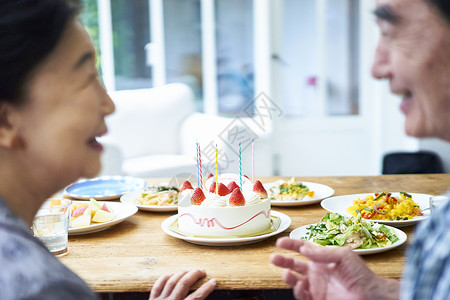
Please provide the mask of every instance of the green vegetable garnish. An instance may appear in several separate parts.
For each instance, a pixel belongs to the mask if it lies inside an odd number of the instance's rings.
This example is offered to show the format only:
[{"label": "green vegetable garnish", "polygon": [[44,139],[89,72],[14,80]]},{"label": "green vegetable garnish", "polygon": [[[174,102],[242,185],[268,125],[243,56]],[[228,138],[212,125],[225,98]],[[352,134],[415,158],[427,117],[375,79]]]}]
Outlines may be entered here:
[{"label": "green vegetable garnish", "polygon": [[[338,246],[349,245],[357,249],[366,249],[384,247],[389,246],[399,240],[395,232],[395,231],[383,225],[362,219],[359,211],[356,217],[346,217],[336,213],[328,213],[323,216],[319,223],[308,226],[306,235],[304,239],[312,241],[317,244],[328,246]],[[370,211],[370,208],[366,209]]]}]

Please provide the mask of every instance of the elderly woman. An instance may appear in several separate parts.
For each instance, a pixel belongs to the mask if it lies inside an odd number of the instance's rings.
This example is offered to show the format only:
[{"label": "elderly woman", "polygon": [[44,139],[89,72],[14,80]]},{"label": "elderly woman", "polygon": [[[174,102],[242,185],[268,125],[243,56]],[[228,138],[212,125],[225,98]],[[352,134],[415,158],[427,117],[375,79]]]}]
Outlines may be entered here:
[{"label": "elderly woman", "polygon": [[[89,37],[77,17],[79,8],[72,0],[0,0],[0,220],[0,299],[97,299],[96,294],[76,275],[59,262],[30,232],[30,226],[36,213],[45,200],[59,190],[81,177],[93,177],[100,171],[100,158],[103,148],[96,138],[106,133],[105,117],[114,111],[114,105],[99,82],[95,62],[95,52]],[[156,283],[151,297],[156,299],[165,297],[182,298],[187,295],[192,284],[206,275],[203,271],[195,270],[162,277]],[[215,288],[215,281],[209,281],[192,294],[200,299],[205,297]]]},{"label": "elderly woman", "polygon": [[[400,107],[406,117],[405,128],[407,134],[416,137],[437,137],[450,142],[450,0],[377,0],[375,13],[381,33],[372,70],[373,76],[379,79],[389,79],[392,92],[401,95],[402,99]],[[276,244],[282,248],[298,252],[311,260],[307,261],[276,255],[271,256],[272,263],[287,269],[284,275],[284,281],[293,288],[294,296],[299,299],[399,299],[448,299],[450,292],[450,237],[448,229],[450,225],[450,201],[428,219],[418,226],[412,246],[408,251],[406,264],[402,281],[382,278],[373,273],[364,263],[362,259],[348,248],[331,249],[314,245],[302,240],[279,239]]]}]

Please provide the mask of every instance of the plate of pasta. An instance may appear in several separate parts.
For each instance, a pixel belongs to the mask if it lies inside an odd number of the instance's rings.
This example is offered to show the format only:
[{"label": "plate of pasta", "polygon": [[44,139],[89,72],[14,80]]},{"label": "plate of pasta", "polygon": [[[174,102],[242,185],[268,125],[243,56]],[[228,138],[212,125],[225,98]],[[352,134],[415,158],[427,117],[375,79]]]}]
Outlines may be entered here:
[{"label": "plate of pasta", "polygon": [[151,186],[144,189],[131,192],[123,194],[119,200],[123,203],[129,203],[134,205],[140,210],[147,211],[170,212],[178,210],[178,199],[179,189],[178,187],[163,185],[156,186]]},{"label": "plate of pasta", "polygon": [[[340,214],[349,217],[359,212],[363,218],[375,221],[379,223],[397,227],[414,225],[430,216],[429,205],[429,199],[432,195],[416,193],[394,192],[383,192],[379,193],[367,193],[348,195],[336,196],[325,199],[321,202],[321,206],[327,211]],[[416,211],[415,216],[411,213]]]}]

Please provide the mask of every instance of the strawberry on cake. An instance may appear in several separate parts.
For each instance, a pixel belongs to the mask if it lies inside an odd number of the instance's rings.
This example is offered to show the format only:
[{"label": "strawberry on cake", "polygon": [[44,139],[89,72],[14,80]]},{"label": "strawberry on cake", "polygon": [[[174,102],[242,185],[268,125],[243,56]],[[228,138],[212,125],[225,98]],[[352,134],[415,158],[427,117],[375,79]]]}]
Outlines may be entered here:
[{"label": "strawberry on cake", "polygon": [[250,180],[246,178],[242,178],[242,190],[240,186],[241,180],[237,174],[222,174],[216,187],[215,177],[209,178],[205,184],[208,189],[194,188],[188,183],[182,185],[187,187],[180,192],[178,211],[178,226],[181,231],[194,236],[223,237],[247,236],[255,235],[266,230],[271,226],[270,211],[270,201],[267,196],[267,193],[260,181],[256,181],[253,187]]}]

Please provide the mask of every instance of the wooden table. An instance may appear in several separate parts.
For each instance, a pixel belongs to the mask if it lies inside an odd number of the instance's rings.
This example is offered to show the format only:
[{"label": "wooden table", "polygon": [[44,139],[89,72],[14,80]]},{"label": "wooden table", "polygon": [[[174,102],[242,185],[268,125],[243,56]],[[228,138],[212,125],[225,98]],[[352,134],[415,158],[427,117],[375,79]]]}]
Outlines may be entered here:
[{"label": "wooden table", "polygon": [[[285,289],[289,288],[281,279],[282,270],[269,264],[269,254],[274,253],[283,253],[294,256],[300,255],[277,249],[274,245],[277,238],[287,235],[297,227],[317,222],[326,212],[318,203],[313,205],[292,207],[272,207],[272,209],[288,215],[292,220],[292,224],[285,232],[262,241],[247,245],[222,247],[200,246],[169,236],[161,230],[161,222],[176,213],[160,213],[140,211],[125,221],[104,231],[85,235],[69,236],[69,253],[60,260],[85,280],[95,291],[104,293],[119,292],[148,292],[159,275],[197,268],[207,270],[207,280],[214,277],[218,283],[217,289],[226,290],[248,290]],[[322,183],[335,189],[335,195],[342,195],[369,192],[394,191],[405,191],[413,193],[440,194],[444,193],[450,185],[450,174],[433,174],[431,175],[388,175],[369,177],[298,177],[297,180]],[[400,278],[405,260],[405,251],[411,240],[415,226],[400,228],[408,234],[407,243],[391,251],[363,257],[368,266],[377,274],[393,278]],[[260,179],[264,182],[272,182],[280,178],[270,177]],[[159,183],[168,180],[158,179],[148,179],[149,183]]]}]

